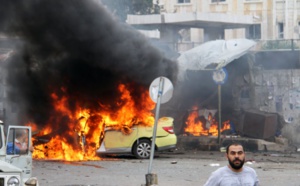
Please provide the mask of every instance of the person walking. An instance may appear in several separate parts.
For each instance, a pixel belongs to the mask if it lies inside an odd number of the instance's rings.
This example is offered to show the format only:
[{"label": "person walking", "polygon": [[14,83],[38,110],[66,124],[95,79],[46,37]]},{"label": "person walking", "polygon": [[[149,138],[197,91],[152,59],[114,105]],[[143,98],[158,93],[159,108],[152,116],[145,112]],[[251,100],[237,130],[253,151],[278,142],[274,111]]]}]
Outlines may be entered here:
[{"label": "person walking", "polygon": [[259,180],[255,170],[252,168],[248,166],[244,166],[245,158],[245,153],[244,148],[242,144],[237,142],[232,142],[234,143],[229,144],[226,149],[226,156],[228,160],[228,165],[220,168],[213,172],[210,176],[206,182],[204,186],[239,186],[258,186],[259,184]]}]

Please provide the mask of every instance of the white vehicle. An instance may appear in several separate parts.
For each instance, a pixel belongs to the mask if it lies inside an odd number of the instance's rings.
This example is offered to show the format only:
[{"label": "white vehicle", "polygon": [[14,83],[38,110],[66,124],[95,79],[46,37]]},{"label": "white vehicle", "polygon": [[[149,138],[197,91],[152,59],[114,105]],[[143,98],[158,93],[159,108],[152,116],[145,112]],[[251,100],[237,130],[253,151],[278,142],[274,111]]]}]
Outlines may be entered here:
[{"label": "white vehicle", "polygon": [[[32,155],[30,150],[31,144],[31,128],[23,126],[9,126],[8,131],[6,136],[4,132],[4,126],[2,121],[0,121],[0,186],[38,186],[38,181],[35,177],[31,177],[32,171]],[[23,133],[22,140],[18,139],[20,132]],[[22,142],[22,147],[17,143],[19,143]]]}]

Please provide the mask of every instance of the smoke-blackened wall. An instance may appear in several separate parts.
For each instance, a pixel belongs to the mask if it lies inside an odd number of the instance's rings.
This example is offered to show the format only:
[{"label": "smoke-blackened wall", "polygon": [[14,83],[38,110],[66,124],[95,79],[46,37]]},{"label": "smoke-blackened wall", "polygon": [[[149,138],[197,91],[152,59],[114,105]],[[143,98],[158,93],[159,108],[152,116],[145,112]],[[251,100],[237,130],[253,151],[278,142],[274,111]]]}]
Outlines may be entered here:
[{"label": "smoke-blackened wall", "polygon": [[[148,88],[152,81],[159,76],[165,76],[174,81],[177,74],[177,63],[165,58],[160,52],[149,44],[146,38],[127,25],[115,21],[107,10],[98,3],[92,0],[28,0],[24,1],[10,0],[0,0],[1,4],[0,28],[6,35],[19,37],[23,42],[16,49],[7,66],[9,74],[8,78],[9,90],[8,95],[11,100],[18,103],[21,112],[19,117],[23,124],[24,120],[31,120],[39,124],[45,123],[52,110],[51,93],[55,92],[58,96],[67,95],[69,99],[70,109],[76,100],[85,107],[98,107],[102,104],[111,104],[115,107],[114,100],[120,96],[116,87],[121,83],[126,84],[137,102],[143,101],[139,96],[140,92]],[[141,91],[139,86],[146,87]]]},{"label": "smoke-blackened wall", "polygon": [[[220,87],[221,99],[219,103],[219,93],[218,84],[213,79],[213,71],[211,70],[187,71],[187,79],[183,82],[177,84],[171,101],[163,105],[162,106],[162,115],[171,116],[175,118],[175,130],[176,134],[182,134],[186,125],[187,118],[192,111],[206,109],[211,110],[215,109],[218,110],[220,103],[222,115],[222,121],[238,119],[236,115],[241,110],[240,105],[240,92],[244,89],[250,87],[249,82],[245,82],[244,77],[249,77],[249,72],[248,55],[245,55],[237,59],[226,65],[227,79]],[[215,118],[218,122],[218,114],[216,114]]]}]

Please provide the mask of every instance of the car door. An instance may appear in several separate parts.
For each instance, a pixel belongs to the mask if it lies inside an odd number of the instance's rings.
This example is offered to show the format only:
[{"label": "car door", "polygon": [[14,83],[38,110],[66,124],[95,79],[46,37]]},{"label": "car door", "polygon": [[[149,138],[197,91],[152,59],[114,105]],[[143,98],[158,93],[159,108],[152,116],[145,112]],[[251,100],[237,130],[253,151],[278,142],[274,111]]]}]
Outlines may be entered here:
[{"label": "car door", "polygon": [[[31,151],[29,150],[32,144],[31,143],[31,129],[30,127],[20,126],[9,126],[7,135],[6,140],[6,156],[5,161],[23,170],[23,178],[30,178],[32,173],[32,158]],[[21,143],[22,145],[21,149],[19,150],[16,148],[20,148],[18,143]],[[22,140],[18,137],[22,132]]]},{"label": "car door", "polygon": [[132,143],[136,140],[137,136],[137,127],[135,127],[131,128],[131,133],[125,133],[120,130],[115,130],[113,129],[105,131],[105,135],[104,140],[106,150],[111,151],[130,151]]},{"label": "car door", "polygon": [[3,125],[2,127],[0,123],[0,159],[3,161],[5,161],[6,150],[5,145],[5,137],[3,129]]}]

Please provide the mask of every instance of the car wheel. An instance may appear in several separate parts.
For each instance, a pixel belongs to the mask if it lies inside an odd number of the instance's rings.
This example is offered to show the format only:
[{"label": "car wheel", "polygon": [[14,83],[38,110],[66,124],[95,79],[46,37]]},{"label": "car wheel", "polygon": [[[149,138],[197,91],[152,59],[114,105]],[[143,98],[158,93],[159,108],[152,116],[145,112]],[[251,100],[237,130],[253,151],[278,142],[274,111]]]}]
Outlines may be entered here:
[{"label": "car wheel", "polygon": [[139,159],[148,159],[150,157],[151,149],[151,142],[150,140],[142,139],[143,140],[138,140],[136,144],[134,145],[133,152],[134,156]]}]

